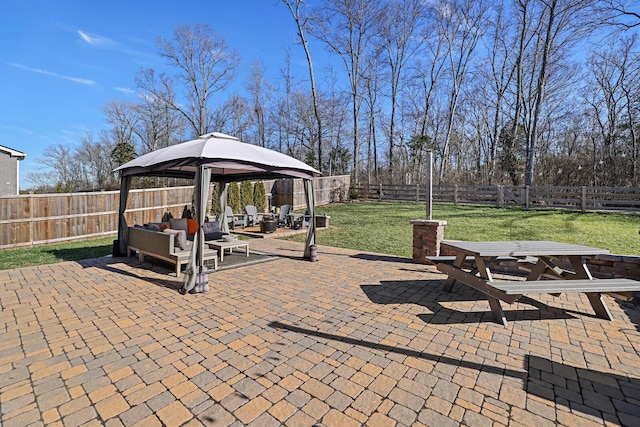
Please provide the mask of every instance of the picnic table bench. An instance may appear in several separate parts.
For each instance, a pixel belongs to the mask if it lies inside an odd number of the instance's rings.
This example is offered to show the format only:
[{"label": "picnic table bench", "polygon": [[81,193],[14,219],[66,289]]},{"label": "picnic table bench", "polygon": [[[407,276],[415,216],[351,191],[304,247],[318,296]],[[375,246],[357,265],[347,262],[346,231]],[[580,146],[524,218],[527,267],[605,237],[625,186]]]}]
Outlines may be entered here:
[{"label": "picnic table bench", "polygon": [[[589,271],[584,257],[609,252],[604,249],[546,241],[486,242],[452,242],[446,241],[441,243],[457,254],[453,264],[441,262],[437,264],[437,269],[448,275],[444,285],[444,290],[451,293],[454,282],[459,281],[481,292],[486,295],[495,320],[506,326],[506,319],[499,301],[511,304],[525,294],[538,293],[546,293],[556,295],[563,293],[585,293],[596,315],[602,319],[612,320],[612,316],[602,296],[607,294],[620,299],[631,300],[635,292],[640,292],[640,281],[622,278],[604,279],[594,279]],[[531,264],[527,280],[494,280],[490,264],[500,257],[512,257],[525,260]],[[575,271],[567,271],[555,265],[550,259],[556,256],[567,256]],[[470,263],[469,257],[473,257],[472,267],[465,270],[464,265]],[[539,280],[547,276],[550,280]]]}]

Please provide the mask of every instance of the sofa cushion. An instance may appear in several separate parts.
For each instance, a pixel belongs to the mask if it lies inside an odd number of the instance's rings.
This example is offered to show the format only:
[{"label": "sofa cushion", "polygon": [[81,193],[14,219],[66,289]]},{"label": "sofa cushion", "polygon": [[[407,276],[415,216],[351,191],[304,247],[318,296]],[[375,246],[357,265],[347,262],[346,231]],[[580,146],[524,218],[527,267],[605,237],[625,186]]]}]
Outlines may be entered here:
[{"label": "sofa cushion", "polygon": [[183,230],[178,230],[170,228],[166,228],[168,229],[163,230],[163,232],[169,234],[173,234],[174,236],[174,247],[176,247],[180,249],[185,249],[186,247],[186,232]]},{"label": "sofa cushion", "polygon": [[188,234],[188,227],[187,220],[186,218],[182,218],[176,219],[172,218],[171,220],[170,218],[170,225],[171,229],[178,230],[184,230],[185,233]]}]

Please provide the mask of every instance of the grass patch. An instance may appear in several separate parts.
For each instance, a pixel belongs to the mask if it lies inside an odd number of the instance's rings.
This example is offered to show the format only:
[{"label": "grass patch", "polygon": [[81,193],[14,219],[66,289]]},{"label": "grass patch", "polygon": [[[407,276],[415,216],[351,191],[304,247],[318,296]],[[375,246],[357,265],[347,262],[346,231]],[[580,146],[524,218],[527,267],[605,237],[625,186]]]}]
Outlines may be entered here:
[{"label": "grass patch", "polygon": [[[487,206],[457,206],[450,204],[435,204],[432,218],[447,221],[444,238],[454,240],[496,241],[513,240],[551,240],[606,248],[615,254],[640,255],[640,213],[591,212],[585,213],[566,210],[509,208],[503,209]],[[411,220],[426,218],[425,204],[410,202],[360,202],[317,207],[317,215],[331,215],[329,230],[317,230],[317,244],[412,258],[413,240]],[[7,269],[105,256],[111,253],[114,236],[97,239],[0,251],[0,269]],[[304,242],[305,234],[292,236],[285,239]]]},{"label": "grass patch", "polygon": [[101,257],[111,254],[112,250],[112,243],[115,237],[111,236],[98,239],[86,240],[29,247],[15,249],[11,249],[0,251],[0,270],[18,268],[28,266],[51,264],[65,261],[69,261]]},{"label": "grass patch", "polygon": [[[567,210],[510,208],[504,209],[488,206],[459,206],[435,203],[432,218],[447,221],[444,239],[459,240],[492,241],[517,240],[551,240],[605,248],[616,254],[640,255],[640,213],[589,212],[585,213]],[[341,204],[318,207],[317,213],[331,216],[330,229],[317,231],[317,244],[407,257],[412,258],[413,231],[409,220],[426,218],[425,204],[410,202],[372,202]],[[304,241],[304,236],[291,236],[289,240]]]}]

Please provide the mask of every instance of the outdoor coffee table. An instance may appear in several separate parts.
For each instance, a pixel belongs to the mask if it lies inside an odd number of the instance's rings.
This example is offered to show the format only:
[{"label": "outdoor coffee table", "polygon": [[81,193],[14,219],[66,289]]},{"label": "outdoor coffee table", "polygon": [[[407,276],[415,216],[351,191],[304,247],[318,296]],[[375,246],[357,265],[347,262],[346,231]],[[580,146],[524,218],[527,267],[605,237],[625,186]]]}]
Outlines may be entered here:
[{"label": "outdoor coffee table", "polygon": [[230,254],[234,248],[245,248],[246,256],[249,257],[249,242],[241,240],[235,239],[232,241],[218,240],[206,242],[210,248],[217,249],[220,254],[220,260],[222,263],[224,256],[225,250],[228,249]]}]

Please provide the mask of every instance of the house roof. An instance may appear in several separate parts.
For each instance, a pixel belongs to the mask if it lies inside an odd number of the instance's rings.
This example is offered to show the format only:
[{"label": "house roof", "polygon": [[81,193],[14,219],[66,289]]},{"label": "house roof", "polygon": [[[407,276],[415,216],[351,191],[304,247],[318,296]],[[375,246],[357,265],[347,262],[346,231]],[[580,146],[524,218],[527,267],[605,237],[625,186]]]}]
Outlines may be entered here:
[{"label": "house roof", "polygon": [[26,156],[26,154],[22,152],[0,145],[0,152],[4,152],[8,154],[9,154],[10,157],[16,157],[20,159],[18,160],[23,160]]}]

